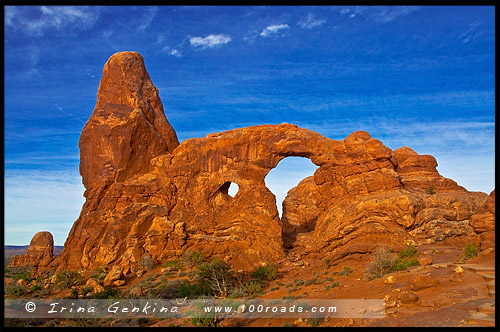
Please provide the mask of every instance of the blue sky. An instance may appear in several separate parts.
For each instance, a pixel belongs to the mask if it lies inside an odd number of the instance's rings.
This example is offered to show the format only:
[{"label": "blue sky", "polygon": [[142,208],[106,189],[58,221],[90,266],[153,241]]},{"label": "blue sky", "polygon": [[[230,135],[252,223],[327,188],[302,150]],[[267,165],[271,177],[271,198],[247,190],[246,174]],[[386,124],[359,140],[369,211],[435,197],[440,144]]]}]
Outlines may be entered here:
[{"label": "blue sky", "polygon": [[[136,51],[142,54],[153,82],[159,89],[167,117],[181,140],[249,125],[293,123],[333,139],[343,139],[353,131],[365,130],[392,149],[408,146],[420,153],[436,156],[440,173],[472,191],[490,192],[494,187],[495,80],[494,75],[495,55],[494,7],[377,7],[281,7],[56,7],[6,7],[5,12],[5,244],[27,244],[38,230],[52,231],[57,245],[62,245],[84,202],[82,185],[78,170],[79,158],[78,141],[81,130],[94,109],[98,85],[105,62],[115,52]],[[265,182],[279,198],[303,178],[313,174],[315,167],[308,159],[286,158],[271,172]]]}]

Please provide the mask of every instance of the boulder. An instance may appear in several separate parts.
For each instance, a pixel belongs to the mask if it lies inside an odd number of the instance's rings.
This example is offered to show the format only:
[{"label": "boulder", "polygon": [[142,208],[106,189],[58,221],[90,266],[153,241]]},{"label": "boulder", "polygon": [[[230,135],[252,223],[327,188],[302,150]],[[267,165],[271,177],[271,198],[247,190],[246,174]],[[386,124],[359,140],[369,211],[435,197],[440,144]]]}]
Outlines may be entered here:
[{"label": "boulder", "polygon": [[413,292],[403,291],[398,294],[398,300],[405,304],[416,303],[419,299],[418,295],[417,294]]},{"label": "boulder", "polygon": [[410,280],[410,288],[415,291],[419,291],[423,289],[439,286],[439,281],[436,279],[430,276],[424,275],[417,275]]},{"label": "boulder", "polygon": [[116,281],[120,280],[124,278],[123,272],[123,268],[120,266],[117,265],[113,266],[111,270],[106,276],[103,281],[103,286],[107,287],[111,285]]}]

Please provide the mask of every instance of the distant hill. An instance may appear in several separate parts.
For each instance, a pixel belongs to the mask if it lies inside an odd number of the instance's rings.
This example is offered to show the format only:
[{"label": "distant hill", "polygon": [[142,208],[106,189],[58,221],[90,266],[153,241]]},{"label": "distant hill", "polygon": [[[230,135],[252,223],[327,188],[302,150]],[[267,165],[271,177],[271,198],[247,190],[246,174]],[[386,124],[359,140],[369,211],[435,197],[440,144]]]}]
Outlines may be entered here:
[{"label": "distant hill", "polygon": [[[21,255],[26,253],[29,246],[27,245],[20,246],[14,245],[5,245],[4,248],[4,257],[7,258],[12,257],[16,255]],[[54,246],[54,255],[57,256],[59,255],[63,248],[63,246]]]}]

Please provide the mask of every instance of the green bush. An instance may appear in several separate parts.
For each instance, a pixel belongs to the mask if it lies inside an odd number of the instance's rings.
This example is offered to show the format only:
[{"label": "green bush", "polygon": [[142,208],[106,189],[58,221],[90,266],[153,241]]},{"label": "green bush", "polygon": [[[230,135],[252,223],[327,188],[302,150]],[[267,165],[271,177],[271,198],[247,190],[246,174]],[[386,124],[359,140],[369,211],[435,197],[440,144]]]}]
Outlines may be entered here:
[{"label": "green bush", "polygon": [[92,278],[99,279],[97,280],[102,280],[106,277],[107,273],[106,272],[103,268],[99,267],[95,269],[94,269],[92,274],[91,277]]},{"label": "green bush", "polygon": [[301,279],[296,279],[294,280],[295,286],[300,286],[304,284],[304,281]]},{"label": "green bush", "polygon": [[433,185],[431,186],[430,187],[426,189],[426,193],[430,195],[434,195],[436,193],[435,189],[437,188]]},{"label": "green bush", "polygon": [[326,287],[326,289],[327,291],[333,288],[340,286],[340,283],[337,281],[334,282],[330,285]]},{"label": "green bush", "polygon": [[108,298],[115,299],[123,297],[119,290],[111,287],[106,287],[104,291],[96,293],[91,295],[90,298],[95,299],[110,299]]},{"label": "green bush", "polygon": [[349,276],[351,272],[351,268],[349,267],[343,267],[343,271],[339,273],[341,274],[339,275],[348,276]]},{"label": "green bush", "polygon": [[406,270],[411,266],[417,266],[420,264],[417,258],[407,259],[402,259],[398,257],[395,263],[394,264],[392,271],[399,271]]},{"label": "green bush", "polygon": [[313,318],[308,319],[308,324],[309,324],[313,327],[317,327],[321,325],[323,321],[323,318],[315,317]]},{"label": "green bush", "polygon": [[178,260],[171,260],[166,262],[161,266],[165,268],[170,267],[172,267],[178,270],[179,271],[183,271],[184,269],[184,267],[182,263]]},{"label": "green bush", "polygon": [[277,268],[275,264],[273,263],[269,263],[264,266],[260,267],[251,274],[252,277],[262,280],[269,280],[267,281],[274,280],[277,276]]},{"label": "green bush", "polygon": [[181,258],[184,263],[191,268],[195,267],[201,264],[205,261],[205,255],[201,252],[190,251],[186,251],[181,254]]},{"label": "green bush", "polygon": [[66,288],[71,288],[71,287],[76,285],[82,281],[83,280],[83,276],[77,272],[73,271],[63,271],[56,275],[56,278],[55,282],[60,286]]},{"label": "green bush", "polygon": [[43,288],[39,285],[32,285],[30,289],[33,293],[34,292],[42,289]]},{"label": "green bush", "polygon": [[6,288],[5,288],[4,292],[6,296],[11,297],[18,297],[23,295],[27,293],[27,288],[21,285],[13,285],[15,286],[10,286]]},{"label": "green bush", "polygon": [[328,258],[326,258],[324,262],[325,262],[325,268],[328,270],[331,266],[331,260]]},{"label": "green bush", "polygon": [[316,277],[313,278],[305,281],[305,285],[308,286],[314,284],[316,284],[318,280],[317,279]]},{"label": "green bush", "polygon": [[465,245],[463,252],[459,258],[459,263],[462,263],[466,261],[471,258],[476,256],[478,252],[478,248],[473,244],[471,243],[469,243]]},{"label": "green bush", "polygon": [[186,297],[191,298],[197,298],[198,296],[205,295],[209,295],[210,293],[210,288],[208,284],[209,283],[190,283],[189,281],[185,280],[184,281],[180,283],[178,287],[179,297],[182,298]]},{"label": "green bush", "polygon": [[418,253],[416,248],[413,244],[409,244],[405,250],[402,250],[398,252],[398,257],[402,259],[407,258],[411,258],[415,256],[415,255],[418,256]]}]

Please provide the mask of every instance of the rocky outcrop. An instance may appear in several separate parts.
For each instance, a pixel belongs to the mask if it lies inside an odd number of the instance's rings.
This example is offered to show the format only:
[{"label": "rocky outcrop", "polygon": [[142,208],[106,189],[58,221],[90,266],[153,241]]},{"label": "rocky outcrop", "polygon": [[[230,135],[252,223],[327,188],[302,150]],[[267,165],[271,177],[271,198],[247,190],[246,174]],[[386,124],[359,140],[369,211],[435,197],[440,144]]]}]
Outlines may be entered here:
[{"label": "rocky outcrop", "polygon": [[[80,140],[81,158],[80,170],[86,190],[86,200],[79,217],[72,227],[63,251],[57,259],[60,269],[92,269],[99,266],[122,266],[127,273],[144,270],[144,261],[158,263],[177,256],[184,250],[202,251],[207,255],[224,259],[237,268],[250,269],[266,262],[276,262],[285,258],[285,248],[306,256],[337,259],[353,253],[369,252],[380,246],[401,246],[410,239],[418,243],[457,241],[468,241],[479,237],[470,224],[470,218],[484,201],[486,194],[470,192],[438,174],[433,156],[419,155],[408,147],[393,151],[364,131],[354,132],[343,140],[332,140],[312,131],[289,124],[256,126],[237,129],[186,140],[179,145],[175,133],[164,115],[157,89],[153,86],[139,54],[126,51],[112,56],[105,65],[96,107],[84,129]],[[280,221],[274,196],[265,185],[265,177],[282,159],[291,156],[309,158],[318,168],[313,176],[305,179],[290,191],[283,204],[284,212]],[[240,189],[233,198],[227,193],[231,183],[237,183]]]},{"label": "rocky outcrop", "polygon": [[471,224],[474,229],[476,233],[480,234],[481,244],[479,249],[484,250],[490,248],[495,248],[495,189],[489,195],[484,204],[480,206],[471,218]]},{"label": "rocky outcrop", "polygon": [[42,231],[35,234],[31,241],[27,251],[25,255],[17,255],[13,257],[10,263],[10,266],[29,266],[35,269],[41,269],[46,267],[53,261],[55,257],[53,253],[54,251],[54,242],[53,237],[51,233],[46,231]]}]

